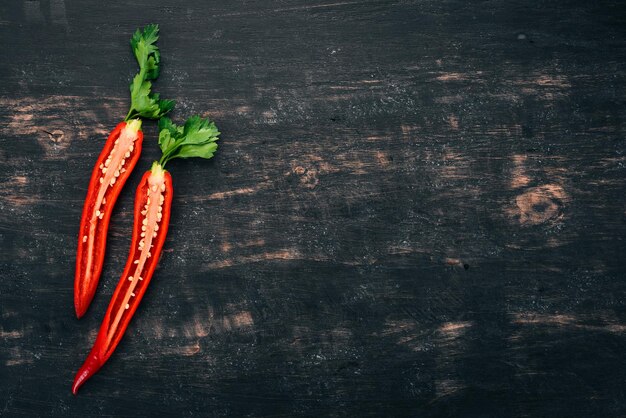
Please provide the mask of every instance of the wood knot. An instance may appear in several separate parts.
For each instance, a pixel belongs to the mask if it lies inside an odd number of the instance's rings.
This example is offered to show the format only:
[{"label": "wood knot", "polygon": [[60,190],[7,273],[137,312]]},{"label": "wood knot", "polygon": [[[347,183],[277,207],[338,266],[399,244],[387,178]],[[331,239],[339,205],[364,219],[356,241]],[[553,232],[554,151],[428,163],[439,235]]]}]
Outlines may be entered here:
[{"label": "wood knot", "polygon": [[58,129],[51,130],[41,129],[41,131],[47,135],[38,135],[37,140],[45,152],[46,154],[45,159],[67,159],[66,155],[64,151],[69,147],[72,139],[72,134],[66,136],[64,130]]},{"label": "wood knot", "polygon": [[61,142],[63,140],[64,136],[64,131],[57,129],[52,131],[48,131],[44,130],[44,132],[48,134],[50,140],[55,143],[57,144]]},{"label": "wood knot", "polygon": [[315,188],[318,184],[319,180],[317,176],[317,170],[314,168],[305,168],[301,166],[297,166],[291,169],[293,173],[299,176],[299,181],[302,186],[306,188],[311,189]]},{"label": "wood knot", "polygon": [[560,186],[554,184],[550,184],[531,188],[519,195],[515,199],[515,205],[510,214],[517,219],[522,226],[528,226],[537,225],[549,222],[556,222],[562,218],[562,207],[567,197],[564,191]]}]

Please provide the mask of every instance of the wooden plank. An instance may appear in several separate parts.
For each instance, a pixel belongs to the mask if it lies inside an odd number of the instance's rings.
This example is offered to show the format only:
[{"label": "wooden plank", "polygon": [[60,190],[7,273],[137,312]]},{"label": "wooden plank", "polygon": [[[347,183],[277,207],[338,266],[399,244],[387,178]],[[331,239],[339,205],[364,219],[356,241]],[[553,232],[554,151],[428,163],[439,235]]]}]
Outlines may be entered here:
[{"label": "wooden plank", "polygon": [[[626,414],[624,357],[626,338],[624,263],[626,229],[624,111],[626,100],[626,9],[617,1],[537,3],[504,1],[247,1],[178,3],[161,1],[122,3],[52,0],[10,0],[0,5],[0,410],[1,416],[568,416],[621,416]],[[92,344],[126,256],[132,219],[132,195],[141,175],[158,156],[155,124],[146,124],[144,154],[121,196],[111,226],[105,269],[95,301],[83,321],[74,319],[72,301],[76,232],[90,170],[109,130],[127,113],[129,82],[136,69],[127,41],[133,29],[151,21],[162,25],[163,72],[154,89],[179,103],[173,117],[180,122],[195,112],[215,119],[222,132],[221,148],[213,161],[174,161],[169,168],[175,180],[174,212],[165,251],[151,287],[117,352],[76,398],[70,394],[70,382]]]}]

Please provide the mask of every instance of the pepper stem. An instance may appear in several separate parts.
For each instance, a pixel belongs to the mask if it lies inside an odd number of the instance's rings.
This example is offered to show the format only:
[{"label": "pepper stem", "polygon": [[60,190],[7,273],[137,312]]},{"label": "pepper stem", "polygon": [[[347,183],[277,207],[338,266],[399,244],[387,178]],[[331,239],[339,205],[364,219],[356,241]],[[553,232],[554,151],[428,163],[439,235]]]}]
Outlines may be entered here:
[{"label": "pepper stem", "polygon": [[136,133],[137,132],[141,129],[142,123],[141,119],[137,118],[138,119],[133,119],[127,122],[126,125],[126,129],[130,129]]},{"label": "pepper stem", "polygon": [[162,177],[164,172],[165,172],[164,167],[164,165],[159,162],[155,161],[154,161],[151,167],[150,171],[152,172],[151,176],[155,176]]}]

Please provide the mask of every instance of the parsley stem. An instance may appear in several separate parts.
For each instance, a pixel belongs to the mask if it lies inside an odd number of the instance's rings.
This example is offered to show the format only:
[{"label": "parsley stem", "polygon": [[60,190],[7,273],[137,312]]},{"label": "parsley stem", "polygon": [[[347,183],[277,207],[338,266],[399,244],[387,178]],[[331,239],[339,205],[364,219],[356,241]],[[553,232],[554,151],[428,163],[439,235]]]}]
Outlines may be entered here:
[{"label": "parsley stem", "polygon": [[134,109],[131,107],[129,111],[124,120],[124,121],[128,121],[129,120],[132,113]]}]

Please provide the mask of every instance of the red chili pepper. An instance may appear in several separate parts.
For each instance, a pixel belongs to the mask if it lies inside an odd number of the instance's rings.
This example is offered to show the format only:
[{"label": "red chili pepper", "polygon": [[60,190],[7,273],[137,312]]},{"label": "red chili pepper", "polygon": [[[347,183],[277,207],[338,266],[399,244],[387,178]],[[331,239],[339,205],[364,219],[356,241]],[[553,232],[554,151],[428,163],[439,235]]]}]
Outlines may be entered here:
[{"label": "red chili pepper", "polygon": [[75,308],[78,318],[82,317],[94,296],[103,265],[109,221],[116,201],[125,183],[140,157],[142,147],[143,133],[139,129],[141,125],[141,120],[134,120],[127,123],[122,121],[110,134],[93,170],[83,210],[80,228],[76,264],[76,271],[74,287]]},{"label": "red chili pepper", "polygon": [[160,55],[155,43],[158,39],[158,25],[149,25],[142,31],[136,30],[131,40],[131,45],[140,67],[140,72],[134,78],[130,87],[131,97],[131,106],[124,122],[120,123],[111,133],[99,157],[93,170],[83,210],[79,232],[74,289],[75,312],[78,318],[84,315],[95,294],[102,269],[105,252],[108,227],[111,214],[119,194],[140,156],[143,136],[140,117],[155,119],[161,117],[172,109],[174,105],[172,101],[160,100],[157,94],[150,94],[151,85],[150,81],[158,76]]},{"label": "red chili pepper", "polygon": [[123,273],[108,308],[94,345],[85,362],[76,375],[71,392],[76,394],[81,385],[101,368],[110,357],[120,341],[145,292],[155,270],[162,250],[169,224],[173,191],[171,175],[163,169],[167,161],[174,158],[187,158],[194,157],[211,158],[217,148],[218,131],[213,123],[198,117],[191,117],[183,127],[178,127],[166,118],[160,120],[159,143],[163,152],[160,162],[154,162],[150,171],[145,173],[138,187],[135,199],[134,226],[129,256]]}]

